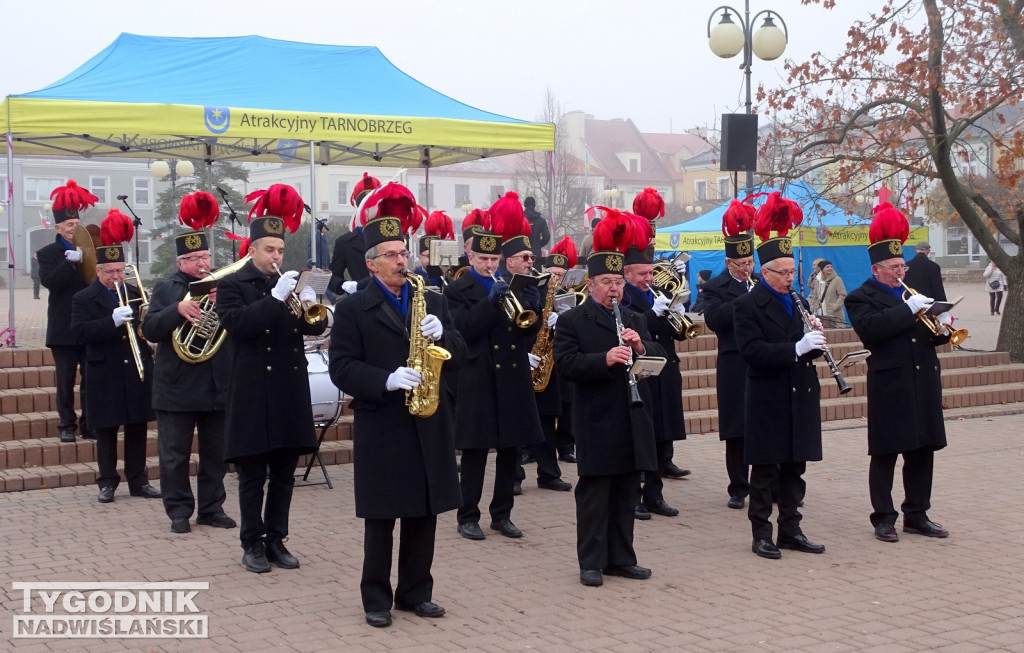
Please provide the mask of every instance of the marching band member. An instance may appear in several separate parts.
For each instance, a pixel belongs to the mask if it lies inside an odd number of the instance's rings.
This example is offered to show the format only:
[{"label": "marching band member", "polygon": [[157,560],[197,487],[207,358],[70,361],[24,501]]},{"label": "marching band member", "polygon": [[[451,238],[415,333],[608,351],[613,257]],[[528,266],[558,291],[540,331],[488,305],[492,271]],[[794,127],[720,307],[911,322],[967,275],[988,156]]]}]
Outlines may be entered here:
[{"label": "marching band member", "polygon": [[723,226],[726,270],[704,284],[703,301],[706,326],[716,333],[718,341],[718,353],[716,363],[716,384],[719,424],[719,438],[725,442],[726,466],[729,482],[727,489],[729,495],[728,508],[742,509],[749,493],[749,469],[744,460],[744,403],[747,365],[739,351],[733,319],[734,301],[747,294],[756,284],[754,277],[753,236],[748,233],[752,227],[756,211],[749,203],[733,200],[723,216]]},{"label": "marching band member", "polygon": [[469,212],[464,218],[461,226],[464,252],[458,259],[458,264],[459,268],[470,266],[469,257],[471,252],[472,240],[473,236],[478,232],[491,232],[491,221],[489,211],[477,208]]},{"label": "marching band member", "polygon": [[[479,525],[479,507],[488,452],[493,447],[496,451],[496,468],[493,497],[489,507],[492,528],[507,537],[518,538],[523,533],[509,520],[514,501],[514,486],[520,446],[543,440],[543,435],[537,414],[528,355],[540,324],[520,329],[500,307],[509,291],[508,282],[493,278],[503,252],[512,258],[509,269],[512,274],[530,266],[523,256],[529,255],[528,226],[515,193],[510,192],[491,207],[492,225],[508,237],[507,248],[502,246],[501,233],[479,232],[471,239],[470,269],[445,290],[456,327],[465,339],[469,352],[467,364],[458,372],[455,431],[456,448],[461,449],[461,487],[463,504],[458,513],[458,531],[466,539],[481,540],[485,536]],[[533,298],[526,295],[519,298],[525,309],[539,310],[539,292],[534,288]]]},{"label": "marching band member", "polygon": [[[826,336],[818,329],[804,333],[804,321],[789,292],[795,273],[791,239],[785,236],[802,221],[802,212],[797,204],[773,192],[757,213],[753,229],[761,242],[756,249],[764,281],[733,302],[734,328],[740,352],[748,366],[745,396],[744,442],[746,463],[751,464],[749,517],[753,535],[752,551],[761,558],[781,558],[780,548],[823,554],[825,547],[808,540],[801,530],[799,506],[804,497],[806,484],[802,477],[808,461],[821,461],[820,388],[813,360],[821,355]],[[779,531],[777,544],[772,542],[772,484],[778,483]]]},{"label": "marching band member", "polygon": [[[360,589],[367,623],[378,628],[391,625],[391,606],[425,617],[442,617],[446,610],[432,602],[433,580],[430,571],[433,558],[437,516],[462,505],[455,459],[452,415],[448,395],[433,378],[438,403],[436,412],[428,416],[414,416],[406,404],[406,393],[430,381],[425,370],[410,367],[410,333],[419,332],[420,337],[412,342],[413,348],[436,343],[451,355],[441,366],[441,374],[463,363],[467,349],[455,327],[442,294],[424,290],[420,298],[405,276],[408,255],[404,234],[416,230],[410,223],[415,213],[415,200],[406,187],[389,182],[368,199],[370,218],[365,222],[366,264],[372,275],[367,287],[339,301],[330,345],[330,373],[332,381],[350,397],[355,418],[353,432],[356,515],[364,520],[363,568]],[[395,520],[401,519],[397,587],[390,586]],[[383,214],[374,198],[378,193],[398,197]],[[416,301],[424,301],[422,317],[417,311]]]},{"label": "marching band member", "polygon": [[637,381],[644,406],[632,406],[627,370],[634,354],[662,355],[662,347],[650,338],[642,314],[621,310],[621,329],[617,326],[613,304],[623,299],[623,252],[633,241],[634,222],[625,214],[605,208],[606,215],[594,230],[594,253],[587,260],[589,299],[559,317],[555,334],[554,352],[557,369],[572,386],[573,426],[576,437],[579,479],[576,486],[577,546],[581,585],[602,586],[604,574],[635,579],[649,579],[652,570],[639,566],[633,547],[634,509],[641,471],[655,472],[658,466],[654,428],[649,408],[652,396],[647,381]]},{"label": "marching band member", "polygon": [[[125,331],[137,329],[141,297],[138,289],[125,284],[125,259],[122,243],[130,240],[134,232],[132,219],[112,208],[101,224],[100,232],[103,245],[96,248],[96,279],[72,298],[71,327],[85,348],[86,374],[93,390],[87,395],[89,423],[97,436],[99,503],[112,503],[120,478],[117,469],[117,430],[124,425],[124,473],[131,497],[160,498],[161,493],[149,484],[146,463],[147,423],[155,418],[151,405],[152,387],[152,350],[141,337],[129,336]],[[133,337],[138,349],[133,351]],[[123,302],[119,292],[128,298]]]},{"label": "marching band member", "polygon": [[82,371],[80,389],[82,414],[80,424],[82,436],[92,435],[91,428],[87,426],[87,391],[85,375],[84,347],[80,343],[77,335],[71,327],[71,309],[73,296],[87,286],[80,273],[81,255],[73,242],[73,235],[80,220],[80,212],[94,205],[98,198],[80,186],[72,179],[66,185],[55,189],[50,195],[56,234],[54,242],[37,251],[40,283],[48,289],[48,300],[45,345],[51,349],[55,368],[56,403],[59,420],[58,426],[60,441],[67,443],[75,442],[76,421],[74,387],[78,370]]},{"label": "marching band member", "polygon": [[[369,273],[365,263],[365,254],[366,248],[362,238],[363,222],[357,226],[355,218],[351,230],[340,235],[335,241],[330,266],[332,273],[329,289],[334,293],[346,292],[350,294],[355,292],[358,282],[369,277]],[[355,184],[350,197],[350,204],[356,209],[358,217],[360,202],[373,191],[381,186],[381,181],[364,172],[363,178]],[[347,271],[349,279],[344,279]]]},{"label": "marching band member", "polygon": [[[948,531],[928,518],[933,477],[934,452],[946,446],[942,407],[941,369],[934,347],[948,343],[949,334],[934,335],[916,316],[917,312],[930,306],[934,299],[924,294],[911,294],[903,300],[906,267],[902,245],[909,233],[909,225],[905,216],[887,202],[877,206],[869,232],[872,276],[847,296],[845,303],[853,328],[871,354],[867,361],[869,488],[873,511],[870,518],[877,539],[889,543],[899,541],[894,525],[898,514],[891,498],[897,456],[902,455],[905,499],[902,505],[904,532],[940,538],[948,537]],[[941,313],[936,320],[942,324],[952,324],[950,313]]]},{"label": "marching band member", "polygon": [[[193,436],[197,437],[199,458],[197,480],[198,507],[197,524],[232,529],[238,524],[222,510],[226,495],[224,485],[224,413],[233,354],[228,340],[210,357],[202,361],[183,360],[174,349],[175,331],[183,326],[198,324],[204,313],[196,300],[185,300],[191,282],[205,278],[210,271],[211,261],[207,231],[219,217],[219,207],[213,195],[203,191],[184,196],[179,209],[180,222],[194,230],[176,236],[174,241],[178,271],[156,285],[151,293],[149,310],[142,331],[148,341],[158,344],[153,385],[153,406],[157,415],[161,489],[164,507],[174,533],[188,533],[191,529],[189,520],[197,510],[189,476]],[[215,300],[215,288],[209,292],[211,301]]]},{"label": "marching band member", "polygon": [[[290,307],[294,300],[297,272],[281,273],[279,267],[284,257],[284,229],[294,232],[302,218],[303,200],[291,186],[276,184],[249,194],[246,202],[254,202],[249,223],[251,259],[240,270],[219,280],[215,308],[234,348],[225,419],[225,462],[234,463],[238,474],[241,525],[239,538],[245,552],[241,563],[248,571],[259,573],[270,572],[272,563],[284,569],[298,568],[300,561],[285,548],[296,465],[301,455],[314,453],[317,448],[302,335],[322,335],[327,321],[307,322]],[[315,291],[307,286],[297,295],[300,302],[315,302]]]},{"label": "marching band member", "polygon": [[451,219],[442,211],[434,211],[424,222],[424,235],[419,240],[419,249],[418,264],[415,273],[420,275],[426,284],[439,288],[443,288],[442,273],[441,268],[431,267],[429,262],[430,254],[430,241],[435,240],[454,240],[454,227]]}]

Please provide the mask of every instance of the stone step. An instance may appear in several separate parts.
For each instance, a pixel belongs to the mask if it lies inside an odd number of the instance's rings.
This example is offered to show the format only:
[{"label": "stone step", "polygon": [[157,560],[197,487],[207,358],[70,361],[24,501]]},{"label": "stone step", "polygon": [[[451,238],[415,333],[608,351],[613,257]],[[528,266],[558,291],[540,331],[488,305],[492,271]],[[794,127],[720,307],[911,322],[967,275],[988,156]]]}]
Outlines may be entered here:
[{"label": "stone step", "polygon": [[0,369],[0,390],[53,386],[55,385],[55,367],[50,365],[11,367]]},{"label": "stone step", "polygon": [[[95,484],[98,471],[95,462],[76,462],[78,463],[47,465],[0,469],[0,492],[7,492],[70,486]],[[342,440],[326,441],[320,447],[320,455],[324,465],[349,464],[352,458],[351,441]],[[155,456],[148,456],[147,461],[148,477],[154,484],[159,485],[159,462]],[[315,464],[307,481],[313,483],[324,480],[322,474]],[[309,457],[302,456],[296,473],[303,474]],[[198,458],[193,456],[190,465],[190,475],[196,475],[198,466]],[[123,467],[119,463],[118,469],[123,475]]]},{"label": "stone step", "polygon": [[28,348],[17,347],[13,348],[0,348],[0,370],[20,367],[39,366],[53,366],[52,352],[49,348],[41,347],[32,347]]}]

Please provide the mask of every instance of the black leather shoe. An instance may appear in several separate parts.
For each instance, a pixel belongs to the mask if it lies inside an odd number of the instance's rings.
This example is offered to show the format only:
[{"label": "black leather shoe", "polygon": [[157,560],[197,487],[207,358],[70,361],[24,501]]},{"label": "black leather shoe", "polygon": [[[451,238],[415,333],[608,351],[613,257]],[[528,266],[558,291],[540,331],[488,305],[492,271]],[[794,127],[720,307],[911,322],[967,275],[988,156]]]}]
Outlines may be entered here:
[{"label": "black leather shoe", "polygon": [[889,543],[894,543],[898,541],[898,535],[893,524],[879,524],[875,526],[874,531],[875,536],[878,540]]},{"label": "black leather shoe", "polygon": [[109,503],[114,501],[114,496],[115,488],[110,486],[100,488],[98,496],[98,502],[103,503]]},{"label": "black leather shoe", "polygon": [[521,481],[517,480],[514,482],[513,493],[514,496],[520,496],[522,493],[522,485]]},{"label": "black leather shoe", "polygon": [[558,456],[559,461],[571,464],[576,464],[577,460],[576,456],[572,453],[565,453]]},{"label": "black leather shoe", "polygon": [[458,525],[458,531],[461,536],[467,539],[474,540],[483,540],[486,536],[480,528],[478,522],[471,522]]},{"label": "black leather shoe", "polygon": [[300,564],[297,558],[286,549],[282,541],[278,540],[271,540],[266,543],[266,555],[268,562],[272,563],[283,569],[295,569],[299,568]]},{"label": "black leather shoe", "polygon": [[781,552],[770,539],[764,538],[758,538],[753,541],[752,550],[757,556],[768,559],[781,559]]},{"label": "black leather shoe", "polygon": [[640,580],[651,578],[652,574],[652,570],[636,565],[611,565],[603,570],[603,573],[610,576],[615,576]]},{"label": "black leather shoe", "polygon": [[907,533],[918,534],[929,537],[942,538],[948,537],[949,532],[940,525],[926,519],[925,521],[917,523],[908,523],[904,521],[903,531]]},{"label": "black leather shoe", "polygon": [[522,538],[522,532],[508,519],[491,521],[490,528],[499,532],[504,536],[511,538]]},{"label": "black leather shoe", "polygon": [[636,520],[651,520],[651,514],[643,504],[639,503],[635,507],[635,511],[634,515]]},{"label": "black leather shoe", "polygon": [[669,517],[677,516],[679,514],[679,510],[669,506],[663,499],[659,499],[652,503],[643,503],[644,507],[651,513]]},{"label": "black leather shoe", "polygon": [[603,585],[603,574],[601,569],[586,569],[580,571],[580,583],[585,586],[596,587]]},{"label": "black leather shoe", "polygon": [[426,601],[415,605],[409,605],[395,602],[394,609],[405,611],[410,611],[419,616],[425,618],[438,618],[443,616],[447,613],[444,608],[430,601]]},{"label": "black leather shoe", "polygon": [[745,504],[745,497],[739,496],[731,496],[727,504],[729,508],[734,509],[742,509]]},{"label": "black leather shoe", "polygon": [[367,612],[365,617],[366,619],[366,623],[374,627],[379,628],[390,626],[392,622],[392,617],[389,610]]},{"label": "black leather shoe", "polygon": [[570,483],[566,482],[559,478],[554,478],[552,479],[538,479],[537,484],[539,488],[557,491],[568,491],[572,489],[572,485]]},{"label": "black leather shoe", "polygon": [[170,528],[171,532],[181,534],[190,532],[191,529],[188,517],[176,517],[171,519],[171,526]]},{"label": "black leather shoe", "polygon": [[803,533],[790,537],[784,537],[780,535],[777,541],[777,547],[780,549],[788,549],[808,553],[820,554],[825,552],[825,546],[823,545],[814,543],[808,540]]},{"label": "black leather shoe", "polygon": [[267,557],[264,543],[260,541],[246,549],[242,559],[242,563],[246,570],[255,573],[266,573],[271,571],[271,566]]},{"label": "black leather shoe", "polygon": [[73,429],[63,429],[60,433],[59,438],[61,443],[72,443],[76,441],[75,433]]},{"label": "black leather shoe", "polygon": [[677,479],[685,477],[691,474],[691,470],[681,468],[670,461],[662,472],[662,477]]},{"label": "black leather shoe", "polygon": [[237,527],[235,520],[228,516],[223,512],[215,512],[217,513],[202,514],[197,517],[196,522],[197,525],[206,525],[218,528],[223,528],[228,529]]},{"label": "black leather shoe", "polygon": [[140,496],[145,498],[156,499],[162,498],[159,490],[147,483],[135,488],[130,488],[129,494],[136,497]]}]

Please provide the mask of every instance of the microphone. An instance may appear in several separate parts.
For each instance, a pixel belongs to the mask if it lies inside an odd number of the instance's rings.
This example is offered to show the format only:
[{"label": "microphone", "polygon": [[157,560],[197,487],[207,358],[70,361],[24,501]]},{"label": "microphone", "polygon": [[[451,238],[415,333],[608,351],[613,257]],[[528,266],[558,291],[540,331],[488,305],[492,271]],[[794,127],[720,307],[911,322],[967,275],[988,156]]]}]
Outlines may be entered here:
[{"label": "microphone", "polygon": [[118,195],[117,198],[119,200],[126,200],[128,196],[126,195]]},{"label": "microphone", "polygon": [[227,195],[227,191],[220,187],[217,187],[216,189],[222,196],[226,196]]}]

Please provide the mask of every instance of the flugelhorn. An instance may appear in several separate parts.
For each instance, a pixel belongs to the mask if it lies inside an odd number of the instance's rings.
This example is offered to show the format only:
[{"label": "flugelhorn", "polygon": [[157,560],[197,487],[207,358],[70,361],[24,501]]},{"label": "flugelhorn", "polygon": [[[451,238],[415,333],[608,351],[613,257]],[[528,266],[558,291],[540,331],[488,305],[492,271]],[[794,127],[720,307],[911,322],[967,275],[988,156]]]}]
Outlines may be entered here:
[{"label": "flugelhorn", "polygon": [[[537,312],[524,308],[511,290],[511,289],[501,298],[500,307],[509,319],[518,327],[524,329],[529,328],[535,324],[538,318]],[[499,272],[495,271],[493,277],[496,281],[503,280]]]},{"label": "flugelhorn", "polygon": [[[967,339],[969,333],[967,329],[953,329],[951,325],[947,325],[941,322],[935,317],[927,314],[927,308],[919,310],[915,315],[929,330],[934,335],[939,336],[948,335],[950,344],[954,346],[957,346]],[[904,303],[911,296],[920,294],[908,286],[900,278],[900,283],[905,289],[902,296]]]},{"label": "flugelhorn", "polygon": [[[299,297],[298,293],[293,290],[289,295],[286,301],[289,308],[295,316],[303,318],[307,324],[314,325],[319,324],[327,319],[327,307],[323,305],[310,302],[303,302]],[[276,263],[271,263],[279,275],[283,277],[282,271]]]}]

